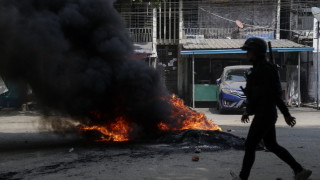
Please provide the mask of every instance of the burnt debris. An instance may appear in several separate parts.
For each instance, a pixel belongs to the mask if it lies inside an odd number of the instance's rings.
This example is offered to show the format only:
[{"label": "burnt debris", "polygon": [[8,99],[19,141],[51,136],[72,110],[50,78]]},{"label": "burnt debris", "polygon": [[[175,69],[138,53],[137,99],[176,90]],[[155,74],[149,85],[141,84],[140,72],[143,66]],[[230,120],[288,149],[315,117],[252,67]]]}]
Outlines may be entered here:
[{"label": "burnt debris", "polygon": [[244,150],[245,141],[244,139],[229,133],[219,131],[190,129],[186,130],[172,132],[168,132],[159,138],[158,138],[156,142],[170,144],[174,146],[183,147],[187,149],[192,149],[197,148],[195,149],[210,150],[224,150],[234,148],[232,149]]}]

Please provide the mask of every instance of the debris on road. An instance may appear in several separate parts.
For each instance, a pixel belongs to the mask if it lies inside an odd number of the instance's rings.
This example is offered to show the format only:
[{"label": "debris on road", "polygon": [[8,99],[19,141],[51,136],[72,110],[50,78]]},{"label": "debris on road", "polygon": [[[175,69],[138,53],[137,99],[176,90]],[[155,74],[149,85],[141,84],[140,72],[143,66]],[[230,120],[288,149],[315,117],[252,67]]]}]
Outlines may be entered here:
[{"label": "debris on road", "polygon": [[199,161],[200,157],[199,159],[199,156],[193,156],[192,159],[192,161]]}]

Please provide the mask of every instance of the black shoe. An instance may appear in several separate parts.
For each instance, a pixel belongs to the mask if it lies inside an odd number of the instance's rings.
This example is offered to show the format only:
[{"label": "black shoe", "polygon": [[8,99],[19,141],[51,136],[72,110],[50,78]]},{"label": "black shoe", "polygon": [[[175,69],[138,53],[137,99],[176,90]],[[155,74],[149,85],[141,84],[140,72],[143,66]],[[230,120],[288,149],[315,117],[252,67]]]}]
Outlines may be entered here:
[{"label": "black shoe", "polygon": [[306,180],[311,176],[312,172],[312,171],[307,169],[303,169],[303,170],[299,172],[294,176],[294,180]]}]

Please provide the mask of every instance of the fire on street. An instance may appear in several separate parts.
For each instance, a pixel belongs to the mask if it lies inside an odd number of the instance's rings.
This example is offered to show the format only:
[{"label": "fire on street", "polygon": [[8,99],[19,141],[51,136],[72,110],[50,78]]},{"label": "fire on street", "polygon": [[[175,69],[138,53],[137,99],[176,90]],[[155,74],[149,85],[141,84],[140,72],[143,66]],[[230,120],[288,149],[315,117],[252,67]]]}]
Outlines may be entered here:
[{"label": "fire on street", "polygon": [[[69,133],[59,136],[49,131],[40,131],[38,127],[42,117],[35,113],[29,113],[6,111],[0,111],[1,115],[0,128],[0,143],[1,147],[0,166],[0,179],[230,179],[229,170],[239,171],[243,151],[234,149],[223,150],[209,149],[205,146],[197,148],[181,148],[163,143],[155,143],[107,144],[98,144],[81,139],[77,134]],[[317,111],[307,108],[294,108],[290,110],[297,119],[297,125],[293,128],[286,126],[283,118],[279,116],[277,136],[280,142],[299,160],[314,172],[311,179],[319,179],[320,175],[318,170],[320,166],[319,148],[320,124],[318,120],[320,116]],[[257,159],[251,179],[291,179],[292,175],[289,167],[271,153],[261,150],[257,154]],[[196,109],[204,113],[209,119],[213,119],[224,129],[237,136],[242,137],[246,135],[249,125],[240,123],[240,115],[217,115],[213,109]],[[199,161],[191,161],[194,156],[199,156]]]}]

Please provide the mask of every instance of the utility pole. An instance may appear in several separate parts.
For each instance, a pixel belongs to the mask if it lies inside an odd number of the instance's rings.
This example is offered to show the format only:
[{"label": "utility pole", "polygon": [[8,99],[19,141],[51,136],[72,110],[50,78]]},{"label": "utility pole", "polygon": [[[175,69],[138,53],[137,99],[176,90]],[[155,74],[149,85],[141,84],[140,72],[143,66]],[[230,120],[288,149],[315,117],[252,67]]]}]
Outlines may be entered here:
[{"label": "utility pole", "polygon": [[319,19],[317,22],[317,30],[316,28],[317,32],[317,110],[319,110],[319,29],[320,25],[319,24]]},{"label": "utility pole", "polygon": [[280,39],[280,16],[281,4],[281,0],[278,0],[277,5],[277,11],[276,15],[277,13],[276,18],[276,39]]},{"label": "utility pole", "polygon": [[317,36],[316,34],[317,47],[316,45],[317,51],[316,49],[317,55],[317,61],[316,66],[317,64],[316,70],[317,68],[316,72],[317,70],[316,76],[317,74],[316,83],[316,98],[317,110],[319,110],[319,30],[320,24],[319,26],[320,22],[320,8],[314,7],[312,7],[312,13],[315,18],[317,21],[316,28],[315,28]]}]

